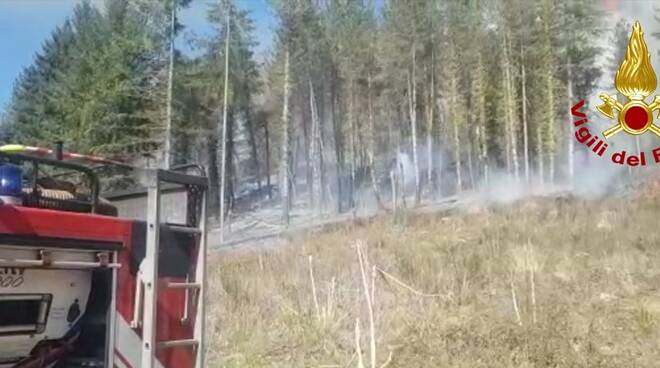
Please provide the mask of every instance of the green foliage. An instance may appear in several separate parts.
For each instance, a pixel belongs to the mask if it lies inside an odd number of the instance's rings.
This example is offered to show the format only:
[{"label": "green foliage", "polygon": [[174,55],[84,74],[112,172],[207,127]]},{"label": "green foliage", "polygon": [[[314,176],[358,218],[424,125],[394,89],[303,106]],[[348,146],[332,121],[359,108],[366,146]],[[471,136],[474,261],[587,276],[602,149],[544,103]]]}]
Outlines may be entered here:
[{"label": "green foliage", "polygon": [[157,57],[159,50],[143,35],[148,34],[139,15],[127,0],[115,0],[108,2],[107,10],[103,13],[85,1],[76,7],[73,16],[53,32],[50,40],[45,43],[34,64],[25,70],[17,81],[9,113],[9,130],[5,139],[30,144],[50,146],[55,140],[64,140],[71,149],[87,152],[111,154],[134,154],[151,151],[155,148],[154,133],[157,129],[160,108],[157,89],[160,85],[157,76],[161,68]]}]

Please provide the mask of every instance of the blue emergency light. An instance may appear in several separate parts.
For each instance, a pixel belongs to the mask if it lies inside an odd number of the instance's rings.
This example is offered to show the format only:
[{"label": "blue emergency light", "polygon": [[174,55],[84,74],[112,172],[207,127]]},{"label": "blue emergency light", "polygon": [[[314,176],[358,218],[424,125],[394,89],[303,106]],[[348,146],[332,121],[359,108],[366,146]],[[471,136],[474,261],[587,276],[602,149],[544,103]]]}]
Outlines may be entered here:
[{"label": "blue emergency light", "polygon": [[5,196],[9,197],[20,198],[22,193],[22,170],[19,166],[12,164],[2,164],[0,167],[0,196]]}]

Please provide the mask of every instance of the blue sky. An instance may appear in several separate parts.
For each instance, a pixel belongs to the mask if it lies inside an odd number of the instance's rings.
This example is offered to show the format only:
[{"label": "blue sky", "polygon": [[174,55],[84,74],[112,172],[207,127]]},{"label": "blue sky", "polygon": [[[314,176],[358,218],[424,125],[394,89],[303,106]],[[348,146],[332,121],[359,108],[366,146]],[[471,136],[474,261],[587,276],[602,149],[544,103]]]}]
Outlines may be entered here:
[{"label": "blue sky", "polygon": [[[0,68],[0,111],[6,105],[10,98],[14,79],[18,76],[22,69],[31,63],[35,55],[41,48],[42,43],[49,37],[52,30],[72,14],[73,8],[81,0],[0,0]],[[256,51],[258,56],[264,54],[272,44],[272,32],[276,24],[272,10],[268,5],[268,0],[237,0],[238,4],[244,9],[248,10],[255,21],[256,29],[255,35],[259,44]],[[190,7],[180,12],[180,20],[187,28],[178,41],[179,48],[187,49],[185,40],[193,34],[200,36],[210,33],[210,28],[206,22],[205,13],[209,3],[214,0],[193,0]],[[104,0],[90,0],[95,4],[102,6]]]}]

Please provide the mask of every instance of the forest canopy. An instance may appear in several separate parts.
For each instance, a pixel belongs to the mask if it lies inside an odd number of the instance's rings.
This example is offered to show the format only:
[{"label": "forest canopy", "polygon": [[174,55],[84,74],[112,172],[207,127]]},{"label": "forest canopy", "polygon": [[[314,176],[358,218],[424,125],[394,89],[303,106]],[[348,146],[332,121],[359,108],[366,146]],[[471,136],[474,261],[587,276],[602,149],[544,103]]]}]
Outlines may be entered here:
[{"label": "forest canopy", "polygon": [[[286,221],[289,207],[299,199],[321,212],[346,211],[371,198],[382,208],[389,206],[384,193],[399,190],[412,194],[414,202],[471,189],[502,172],[520,181],[571,182],[575,169],[569,110],[579,97],[590,95],[603,71],[594,62],[605,52],[594,46],[601,32],[596,2],[585,0],[481,0],[368,1],[271,0],[270,4],[277,20],[272,49],[264,60],[255,59],[255,20],[233,0],[209,0],[206,14],[213,34],[193,40],[201,51],[192,55],[177,50],[173,39],[183,30],[176,13],[191,4],[189,0],[107,0],[102,10],[83,0],[68,19],[53,31],[32,63],[19,75],[0,130],[0,141],[45,146],[64,140],[67,149],[137,161],[149,154],[153,165],[165,166],[192,161],[206,165],[211,182],[211,210],[218,214],[222,189],[227,212],[246,190],[259,190],[280,199]],[[629,27],[621,25],[613,36],[625,40]]]}]

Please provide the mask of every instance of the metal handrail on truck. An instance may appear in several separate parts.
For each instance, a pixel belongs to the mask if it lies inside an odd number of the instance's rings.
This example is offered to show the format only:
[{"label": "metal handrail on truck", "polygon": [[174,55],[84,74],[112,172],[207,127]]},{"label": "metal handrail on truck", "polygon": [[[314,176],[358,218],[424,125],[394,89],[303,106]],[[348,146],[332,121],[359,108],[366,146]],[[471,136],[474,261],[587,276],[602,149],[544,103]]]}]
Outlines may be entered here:
[{"label": "metal handrail on truck", "polygon": [[[10,202],[0,204],[7,219],[17,212],[30,222],[40,223],[41,230],[17,231],[7,226],[0,235],[0,267],[59,271],[67,270],[109,275],[108,286],[93,290],[110,290],[110,299],[104,319],[106,331],[104,366],[112,367],[117,361],[144,368],[200,368],[204,367],[204,329],[206,274],[206,199],[208,183],[203,166],[190,164],[175,166],[168,170],[139,167],[100,157],[64,152],[60,143],[54,150],[18,145],[0,146],[0,166],[7,163],[9,168],[20,173],[20,190],[4,197]],[[112,219],[105,216],[117,217],[117,209],[107,201],[101,190],[100,169],[116,167],[133,174],[143,187],[147,200],[145,221],[130,218]],[[185,221],[175,224],[165,222],[161,195],[176,187],[187,192]],[[93,228],[96,223],[116,226],[115,236],[106,229],[103,236]],[[183,352],[190,354],[185,367],[181,366],[181,360],[165,358]],[[82,215],[67,215],[69,220],[60,220],[60,214],[39,209],[78,212]],[[42,358],[31,353],[18,363],[20,367]],[[168,257],[173,248],[187,253],[181,258]],[[168,261],[174,261],[184,271],[173,271]],[[135,288],[135,293],[117,292],[124,287]],[[76,189],[76,184],[86,185],[85,190]],[[199,175],[188,175],[187,170],[194,170]],[[127,314],[127,305],[131,309],[133,320]],[[108,207],[114,208],[114,214],[107,214]],[[48,364],[58,361],[50,355]],[[76,225],[81,219],[86,225]],[[45,302],[42,308],[50,308]],[[71,344],[78,342],[72,337]]]},{"label": "metal handrail on truck", "polygon": [[32,190],[30,195],[39,197],[38,181],[39,177],[39,168],[40,164],[72,170],[82,173],[88,178],[90,187],[90,199],[89,203],[92,213],[96,213],[99,201],[100,183],[98,176],[92,169],[83,165],[71,162],[58,160],[45,157],[36,157],[18,153],[7,153],[0,150],[0,160],[5,160],[12,163],[23,162],[28,162],[32,163]]}]

